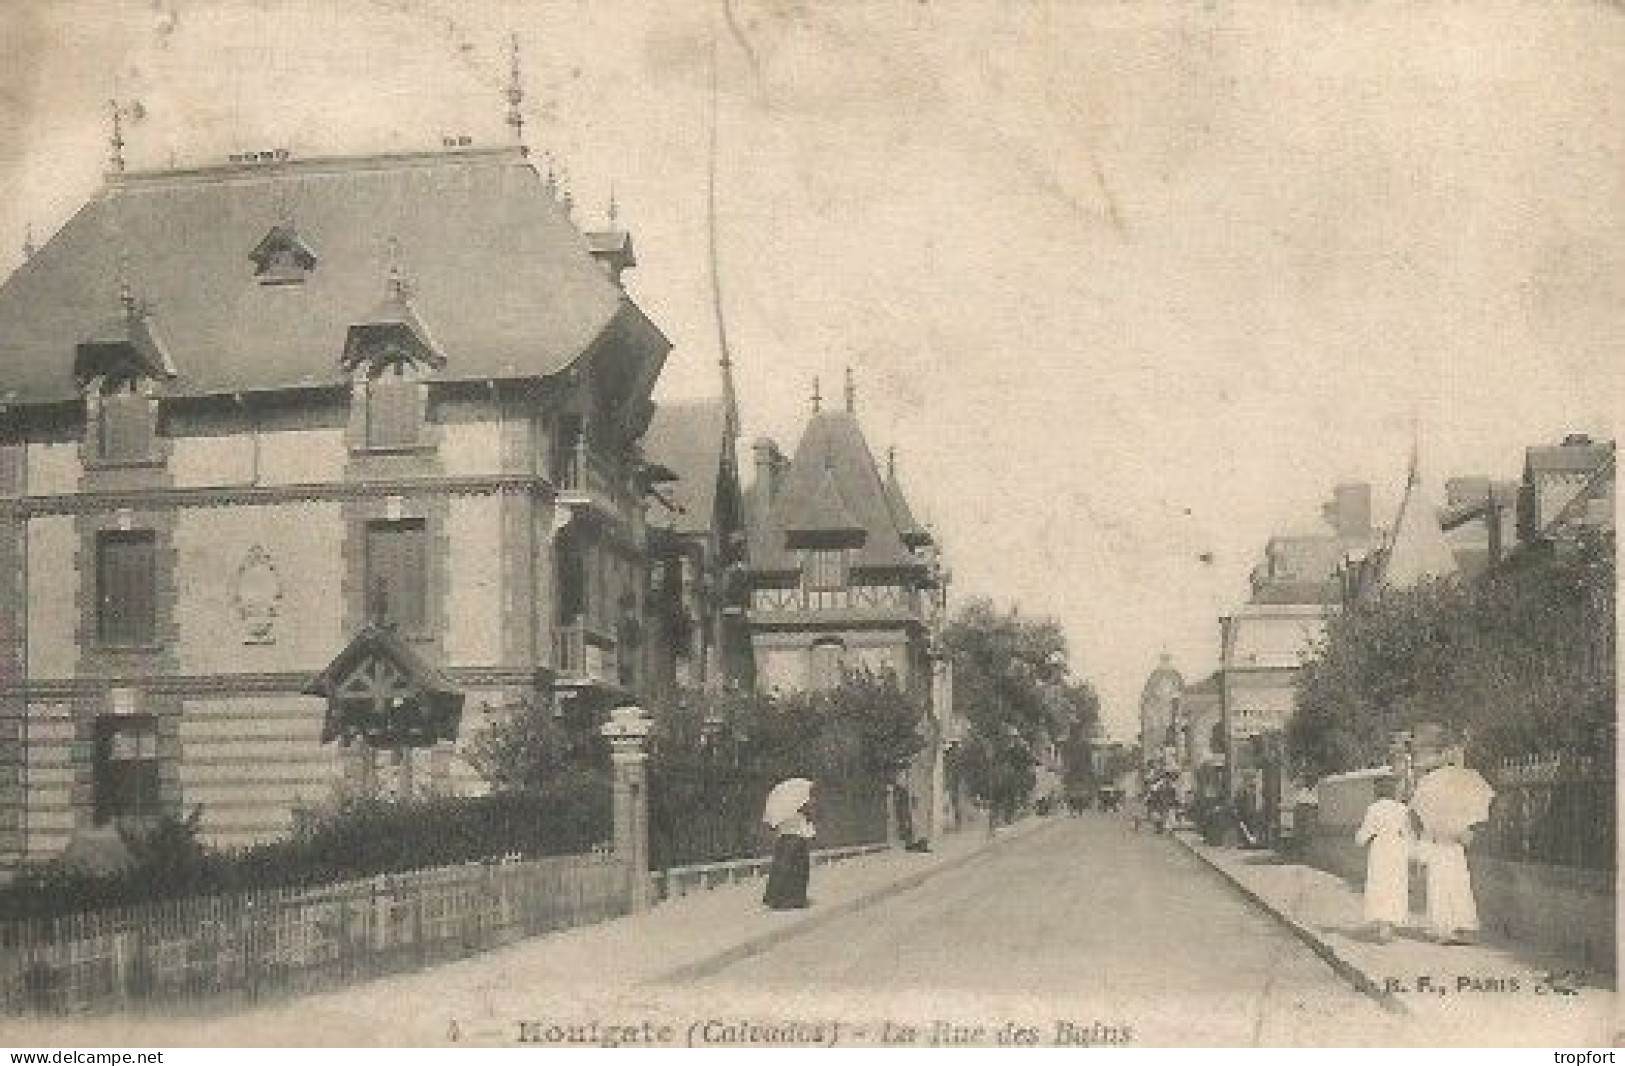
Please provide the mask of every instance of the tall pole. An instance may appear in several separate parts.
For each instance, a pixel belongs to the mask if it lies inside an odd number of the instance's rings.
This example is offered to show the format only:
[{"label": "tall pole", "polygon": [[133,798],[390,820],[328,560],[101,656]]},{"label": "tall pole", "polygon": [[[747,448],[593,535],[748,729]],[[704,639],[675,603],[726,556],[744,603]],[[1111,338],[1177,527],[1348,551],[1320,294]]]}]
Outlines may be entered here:
[{"label": "tall pole", "polygon": [[1220,632],[1220,648],[1219,685],[1223,748],[1223,791],[1226,802],[1233,801],[1235,793],[1235,745],[1230,694],[1229,664],[1233,638],[1234,620],[1232,616],[1221,616],[1219,620]]}]

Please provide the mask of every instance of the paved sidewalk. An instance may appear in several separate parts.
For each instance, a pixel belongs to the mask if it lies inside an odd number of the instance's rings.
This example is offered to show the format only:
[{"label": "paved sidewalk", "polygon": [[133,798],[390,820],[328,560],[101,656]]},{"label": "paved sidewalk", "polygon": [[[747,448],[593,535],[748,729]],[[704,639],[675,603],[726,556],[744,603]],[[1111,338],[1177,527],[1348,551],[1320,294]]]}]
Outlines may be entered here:
[{"label": "paved sidewalk", "polygon": [[1618,1027],[1613,983],[1610,975],[1576,974],[1563,959],[1511,943],[1490,941],[1470,945],[1444,946],[1424,937],[1422,915],[1412,915],[1411,926],[1387,944],[1377,943],[1364,928],[1361,891],[1336,875],[1284,859],[1272,852],[1210,847],[1193,834],[1181,832],[1176,838],[1206,864],[1288,927],[1346,979],[1396,1012],[1409,1014],[1427,1026],[1440,1044],[1470,1046],[1529,1045],[1543,1046],[1612,1046]]},{"label": "paved sidewalk", "polygon": [[1002,830],[990,841],[980,826],[945,836],[929,854],[891,850],[814,868],[806,911],[772,912],[760,905],[760,879],[727,885],[660,904],[646,912],[537,938],[434,967],[212,1017],[107,1015],[77,1019],[0,1020],[0,1043],[69,1046],[337,1046],[512,1045],[519,1020],[606,1018],[617,1009],[644,1018],[681,995],[681,987],[834,919],[913,888],[939,873],[975,860],[1005,842],[1043,831],[1053,821],[1033,818]]}]

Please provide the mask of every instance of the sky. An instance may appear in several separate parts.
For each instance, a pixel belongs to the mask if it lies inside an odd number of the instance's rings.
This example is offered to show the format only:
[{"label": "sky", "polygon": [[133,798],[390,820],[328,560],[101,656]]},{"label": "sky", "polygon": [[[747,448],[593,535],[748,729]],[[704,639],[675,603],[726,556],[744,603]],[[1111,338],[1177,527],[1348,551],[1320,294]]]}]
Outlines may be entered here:
[{"label": "sky", "polygon": [[719,284],[747,439],[768,434],[790,449],[807,417],[813,377],[835,398],[845,367],[856,373],[859,415],[877,454],[892,446],[917,513],[934,525],[954,573],[953,597],[987,596],[1066,626],[1075,673],[1097,685],[1112,734],[1132,735],[1141,685],[1163,651],[1193,680],[1216,665],[1217,617],[1238,602],[1269,535],[1313,529],[1334,483],[1370,480],[1382,519],[1398,502],[1414,430],[1427,474],[1519,476],[1524,448],[1577,431],[1613,438],[1625,306],[1625,9],[1612,4],[1011,2],[730,0],[635,4],[612,0],[6,0],[0,21],[0,275],[16,266],[27,226],[41,243],[99,188],[107,159],[107,101],[123,101],[131,169],[223,162],[232,151],[284,147],[299,157],[437,148],[446,134],[502,145],[508,35],[519,34],[528,143],[562,161],[584,226],[599,224],[612,189],[639,255],[628,289],[676,344],[656,397],[673,400],[717,393],[717,348],[706,240],[706,172],[715,55]]}]

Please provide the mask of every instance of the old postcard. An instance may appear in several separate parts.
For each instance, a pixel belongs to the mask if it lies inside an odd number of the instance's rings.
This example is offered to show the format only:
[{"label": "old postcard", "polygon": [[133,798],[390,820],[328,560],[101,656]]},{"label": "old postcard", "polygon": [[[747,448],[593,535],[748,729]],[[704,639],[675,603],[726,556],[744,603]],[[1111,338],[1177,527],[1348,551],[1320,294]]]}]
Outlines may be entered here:
[{"label": "old postcard", "polygon": [[1616,1041],[1615,409],[1625,312],[1625,14],[1617,4],[695,0],[10,0],[0,18],[0,1043],[44,1051],[74,1047],[1606,1047]]}]

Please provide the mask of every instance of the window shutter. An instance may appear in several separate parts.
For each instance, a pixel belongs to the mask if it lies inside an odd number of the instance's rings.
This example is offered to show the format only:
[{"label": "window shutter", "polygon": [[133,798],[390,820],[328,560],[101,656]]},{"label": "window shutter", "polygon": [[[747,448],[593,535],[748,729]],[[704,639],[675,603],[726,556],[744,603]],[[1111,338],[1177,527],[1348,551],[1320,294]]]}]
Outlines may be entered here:
[{"label": "window shutter", "polygon": [[103,643],[117,645],[147,645],[154,642],[156,594],[154,535],[149,531],[119,531],[103,533],[98,546],[99,632]]},{"label": "window shutter", "polygon": [[369,614],[375,609],[378,595],[384,596],[384,620],[410,630],[422,629],[427,619],[428,556],[425,524],[421,519],[373,523],[368,526],[367,549],[367,569],[365,587]]},{"label": "window shutter", "polygon": [[404,625],[414,628],[422,627],[427,620],[427,568],[426,531],[422,522],[402,524],[398,556],[401,569],[399,577],[402,605],[401,620]]},{"label": "window shutter", "polygon": [[811,549],[806,554],[806,572],[808,589],[822,591],[838,590],[847,587],[847,578],[845,554],[844,549]]},{"label": "window shutter", "polygon": [[815,690],[825,691],[837,688],[842,680],[842,670],[845,650],[843,645],[834,642],[825,641],[813,645],[811,649],[810,674],[810,687]]},{"label": "window shutter", "polygon": [[151,406],[148,397],[138,393],[117,393],[103,397],[100,406],[101,457],[104,461],[123,463],[145,462],[150,459],[153,429]]},{"label": "window shutter", "polygon": [[371,381],[368,391],[367,412],[368,445],[376,447],[404,447],[420,443],[420,390],[417,382],[388,372]]}]

